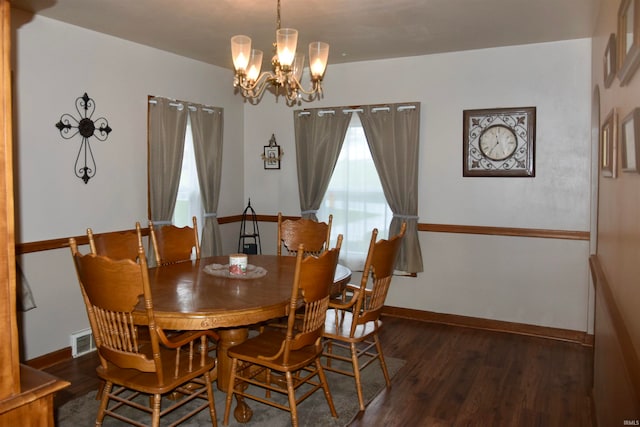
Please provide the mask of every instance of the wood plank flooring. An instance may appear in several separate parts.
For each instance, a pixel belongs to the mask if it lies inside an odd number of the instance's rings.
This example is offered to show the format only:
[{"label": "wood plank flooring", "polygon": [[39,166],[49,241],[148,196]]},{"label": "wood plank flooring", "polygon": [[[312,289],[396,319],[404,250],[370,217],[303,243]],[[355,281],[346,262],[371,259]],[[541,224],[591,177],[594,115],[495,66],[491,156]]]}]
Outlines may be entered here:
[{"label": "wood plank flooring", "polygon": [[[537,426],[589,427],[593,425],[589,395],[592,384],[592,349],[574,343],[389,317],[386,316],[381,334],[385,355],[405,359],[408,363],[392,378],[392,387],[378,395],[350,425],[354,427],[389,426]],[[71,382],[71,386],[55,395],[56,407],[97,387],[98,381],[94,371],[98,362],[95,352],[51,367],[46,371]]]}]

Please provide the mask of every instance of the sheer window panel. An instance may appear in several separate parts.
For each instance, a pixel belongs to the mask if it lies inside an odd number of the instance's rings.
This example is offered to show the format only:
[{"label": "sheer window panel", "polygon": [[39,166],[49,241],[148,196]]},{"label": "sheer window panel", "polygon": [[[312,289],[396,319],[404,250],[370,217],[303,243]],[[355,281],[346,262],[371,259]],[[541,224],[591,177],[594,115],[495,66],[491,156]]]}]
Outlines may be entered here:
[{"label": "sheer window panel", "polygon": [[202,198],[197,173],[190,116],[187,120],[182,168],[179,187],[173,219],[173,224],[179,227],[189,226],[193,227],[192,217],[196,215],[201,241],[203,210]]},{"label": "sheer window panel", "polygon": [[379,238],[386,238],[392,217],[392,213],[386,201],[358,115],[354,114],[351,121],[327,191],[317,215],[320,221],[327,221],[329,214],[333,215],[331,242],[336,242],[338,233],[344,235],[340,256],[340,262],[355,271],[362,270],[367,253],[373,228],[379,229]]}]

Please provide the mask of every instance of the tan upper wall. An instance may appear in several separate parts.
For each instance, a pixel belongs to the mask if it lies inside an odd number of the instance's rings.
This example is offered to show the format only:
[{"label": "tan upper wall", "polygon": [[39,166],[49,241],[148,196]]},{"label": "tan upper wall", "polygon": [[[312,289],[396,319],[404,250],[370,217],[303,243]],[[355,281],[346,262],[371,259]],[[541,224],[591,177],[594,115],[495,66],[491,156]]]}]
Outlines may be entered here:
[{"label": "tan upper wall", "polygon": [[[617,152],[617,177],[613,178],[600,176],[599,183],[598,226],[597,253],[612,290],[614,298],[631,336],[636,353],[640,353],[640,282],[640,174],[624,172],[620,168],[621,154],[620,148]],[[603,57],[610,34],[617,32],[617,19],[620,0],[603,0],[602,7],[593,44],[593,63],[592,75],[594,87],[598,86],[600,97],[600,125],[610,112],[615,108],[619,125],[634,108],[640,107],[640,69],[626,86],[621,86],[620,79],[616,77],[609,88],[605,88],[603,80]],[[622,140],[618,131],[618,148]]]},{"label": "tan upper wall", "polygon": [[[621,165],[623,140],[620,125],[634,109],[640,107],[640,70],[636,71],[629,81],[623,85],[619,74],[607,88],[604,81],[604,58],[610,36],[615,33],[616,41],[620,40],[617,27],[620,6],[628,0],[603,0],[592,45],[592,74],[594,123],[593,129],[599,129],[613,110],[617,118],[617,151],[614,177],[606,177],[599,170],[597,216],[597,264],[603,272],[597,283],[594,365],[594,403],[599,425],[622,425],[625,420],[637,420],[640,415],[640,365],[637,358],[640,353],[640,223],[640,173],[622,171]],[[640,20],[640,10],[636,10],[636,21]],[[636,9],[640,9],[640,2],[634,0]],[[618,48],[618,61],[621,56]]]}]

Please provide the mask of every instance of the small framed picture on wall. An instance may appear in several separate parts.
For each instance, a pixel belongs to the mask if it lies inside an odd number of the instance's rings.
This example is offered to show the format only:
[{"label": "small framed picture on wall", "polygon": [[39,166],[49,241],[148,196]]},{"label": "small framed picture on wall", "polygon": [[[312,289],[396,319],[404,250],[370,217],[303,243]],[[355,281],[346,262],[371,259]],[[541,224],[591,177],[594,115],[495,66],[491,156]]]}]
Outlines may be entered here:
[{"label": "small framed picture on wall", "polygon": [[264,149],[261,157],[264,163],[264,169],[280,169],[280,165],[281,159],[284,154],[283,150],[281,148],[277,143],[274,134],[272,134],[268,145],[264,146]]},{"label": "small framed picture on wall", "polygon": [[278,146],[273,147],[269,146],[264,146],[264,169],[280,169],[280,147]]}]

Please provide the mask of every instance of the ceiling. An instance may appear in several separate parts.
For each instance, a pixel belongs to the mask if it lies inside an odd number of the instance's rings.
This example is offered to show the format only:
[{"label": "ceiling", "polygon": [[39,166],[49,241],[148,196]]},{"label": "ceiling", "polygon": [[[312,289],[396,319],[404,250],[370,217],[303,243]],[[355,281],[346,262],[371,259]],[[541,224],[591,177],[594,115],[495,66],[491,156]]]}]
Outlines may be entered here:
[{"label": "ceiling", "polygon": [[[298,51],[306,54],[308,42],[323,41],[330,43],[329,64],[413,56],[435,53],[583,38],[592,36],[601,0],[281,0],[281,26],[299,29]],[[248,34],[253,40],[253,47],[260,49],[269,57],[275,37],[277,0],[12,0],[12,6],[37,14],[181,55],[226,68],[233,68],[230,56],[230,37],[237,34]]]}]

